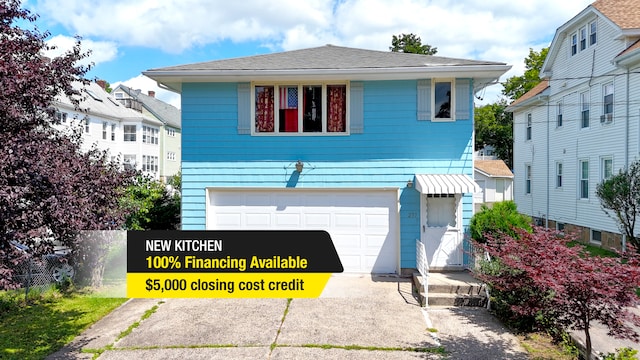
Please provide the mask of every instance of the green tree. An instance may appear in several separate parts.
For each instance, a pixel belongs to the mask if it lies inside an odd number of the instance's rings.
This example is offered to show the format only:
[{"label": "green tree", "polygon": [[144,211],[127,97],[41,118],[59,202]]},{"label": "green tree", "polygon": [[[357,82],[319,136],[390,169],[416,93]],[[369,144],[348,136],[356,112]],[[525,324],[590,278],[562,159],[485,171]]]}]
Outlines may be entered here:
[{"label": "green tree", "polygon": [[507,79],[503,86],[502,94],[512,100],[516,100],[541,82],[540,71],[548,53],[549,47],[543,48],[538,52],[537,52],[530,48],[529,55],[524,59],[525,65],[525,71],[523,75],[519,76],[514,76]]},{"label": "green tree", "polygon": [[486,105],[476,108],[474,113],[475,125],[475,148],[480,149],[488,145],[493,146],[496,152],[497,158],[503,160],[509,168],[512,168],[513,148],[513,114],[505,111],[507,105],[506,100],[501,100],[500,102]]},{"label": "green tree", "polygon": [[603,211],[616,220],[620,230],[626,237],[628,242],[632,244],[636,249],[640,249],[640,239],[635,232],[635,226],[640,210],[640,160],[636,160],[626,169],[621,169],[619,173],[604,181],[598,184],[596,189],[596,193],[600,200]]},{"label": "green tree", "polygon": [[[0,0],[0,76],[0,153],[0,289],[12,288],[18,285],[13,276],[15,266],[25,254],[10,246],[10,241],[17,241],[29,247],[33,257],[39,257],[53,251],[54,245],[61,245],[69,248],[76,263],[91,257],[100,258],[101,249],[80,236],[82,230],[118,230],[124,221],[124,214],[117,205],[130,177],[109,161],[107,154],[94,148],[86,152],[81,151],[82,133],[68,135],[55,129],[52,124],[59,123],[51,106],[57,96],[66,96],[79,112],[84,112],[80,107],[81,92],[74,85],[88,82],[84,77],[89,68],[76,64],[89,55],[81,50],[80,40],[63,55],[51,59],[41,55],[51,48],[44,42],[50,34],[31,27],[38,17],[22,7],[19,0]],[[93,262],[85,267],[99,272],[103,263]]]},{"label": "green tree", "polygon": [[177,192],[173,192],[168,189],[166,185],[147,176],[139,174],[132,185],[128,186],[125,192],[125,196],[121,200],[121,206],[129,211],[126,218],[125,229],[130,230],[176,230],[180,222],[180,196]]},{"label": "green tree", "polygon": [[388,48],[390,51],[395,52],[411,53],[427,55],[435,55],[437,52],[437,48],[427,44],[423,45],[420,37],[412,33],[408,34],[404,34],[396,35],[392,35],[392,46]]}]

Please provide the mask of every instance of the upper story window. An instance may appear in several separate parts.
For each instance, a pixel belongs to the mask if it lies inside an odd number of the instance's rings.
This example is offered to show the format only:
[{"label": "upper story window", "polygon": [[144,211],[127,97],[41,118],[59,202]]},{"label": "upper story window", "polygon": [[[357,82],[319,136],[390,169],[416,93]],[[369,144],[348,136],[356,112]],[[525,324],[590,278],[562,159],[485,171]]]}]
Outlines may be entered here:
[{"label": "upper story window", "polygon": [[590,92],[586,91],[581,93],[580,94],[581,118],[581,127],[583,128],[587,128],[590,126],[589,115],[589,105],[590,107],[589,98],[589,93]]},{"label": "upper story window", "polygon": [[610,84],[605,84],[603,88],[603,114],[611,114],[613,113],[613,109],[614,101],[613,96],[614,90],[613,83],[608,83]]},{"label": "upper story window", "polygon": [[158,144],[159,142],[158,135],[159,131],[158,129],[143,125],[143,132],[142,141],[143,143],[154,144]]},{"label": "upper story window", "polygon": [[570,52],[571,56],[588,49],[588,47],[595,45],[597,41],[597,25],[596,20],[580,27],[577,31],[572,34],[569,39],[570,43]]},{"label": "upper story window", "polygon": [[253,114],[254,124],[253,128],[255,133],[267,133],[278,134],[291,133],[330,134],[346,134],[348,121],[347,110],[348,95],[347,84],[333,83],[306,83],[302,84],[282,85],[255,85],[253,93]]},{"label": "upper story window", "polygon": [[116,135],[116,126],[117,128],[116,124],[111,124],[111,141],[115,141]]},{"label": "upper story window", "polygon": [[438,80],[433,82],[434,84],[434,119],[450,120],[453,119],[451,112],[453,107],[452,106],[452,90],[453,86],[452,81],[442,81]]},{"label": "upper story window", "polygon": [[563,109],[562,102],[558,102],[556,108],[556,119],[557,121],[556,126],[558,127],[562,127],[563,123],[563,114],[562,116]]},{"label": "upper story window", "polygon": [[103,122],[102,125],[102,138],[103,140],[107,140],[108,134],[108,124],[107,122]]},{"label": "upper story window", "polygon": [[123,99],[124,97],[124,93],[122,92],[116,92],[114,95],[116,99]]},{"label": "upper story window", "polygon": [[556,165],[556,188],[560,188],[562,187],[563,173],[563,166],[562,162],[557,162]]},{"label": "upper story window", "polygon": [[136,129],[136,125],[125,125],[123,126],[124,140],[126,142],[135,142],[136,140],[136,134],[137,130]]},{"label": "upper story window", "polygon": [[86,134],[89,134],[90,132],[90,120],[87,116],[84,120],[85,130],[84,128]]},{"label": "upper story window", "polygon": [[588,28],[584,27],[579,30],[580,50],[581,51],[585,50],[587,47],[587,29]]},{"label": "upper story window", "polygon": [[532,115],[531,113],[527,113],[526,128],[525,140],[531,140],[532,136]]},{"label": "upper story window", "polygon": [[171,128],[166,128],[167,135],[171,137],[175,137],[176,136],[176,132],[175,129]]}]

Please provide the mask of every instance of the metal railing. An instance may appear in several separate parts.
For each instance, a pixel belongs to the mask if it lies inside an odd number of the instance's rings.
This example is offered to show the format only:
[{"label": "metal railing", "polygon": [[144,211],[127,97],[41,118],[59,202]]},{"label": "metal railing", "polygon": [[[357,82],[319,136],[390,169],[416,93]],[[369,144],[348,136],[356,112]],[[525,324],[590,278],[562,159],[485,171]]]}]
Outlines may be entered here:
[{"label": "metal railing", "polygon": [[425,298],[424,303],[424,307],[428,307],[428,285],[429,267],[424,243],[419,240],[421,239],[416,239],[416,266],[421,276],[422,282],[424,289]]}]

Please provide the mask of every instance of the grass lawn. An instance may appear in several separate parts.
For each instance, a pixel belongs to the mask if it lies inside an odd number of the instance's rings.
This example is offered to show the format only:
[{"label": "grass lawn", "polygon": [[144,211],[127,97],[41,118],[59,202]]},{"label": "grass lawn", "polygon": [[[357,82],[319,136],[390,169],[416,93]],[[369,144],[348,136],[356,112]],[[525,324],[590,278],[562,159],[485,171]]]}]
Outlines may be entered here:
[{"label": "grass lawn", "polygon": [[126,301],[126,298],[114,298],[96,297],[91,292],[82,291],[64,294],[54,290],[48,290],[43,294],[36,296],[27,304],[23,292],[0,292],[0,359],[43,359],[48,355],[58,350],[98,320]]}]

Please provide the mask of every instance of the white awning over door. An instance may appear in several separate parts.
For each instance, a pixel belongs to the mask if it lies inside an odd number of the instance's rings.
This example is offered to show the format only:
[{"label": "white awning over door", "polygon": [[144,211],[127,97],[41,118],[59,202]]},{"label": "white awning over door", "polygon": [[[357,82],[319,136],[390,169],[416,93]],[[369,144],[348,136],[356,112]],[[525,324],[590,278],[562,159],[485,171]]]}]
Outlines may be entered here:
[{"label": "white awning over door", "polygon": [[468,175],[460,174],[416,174],[416,189],[423,194],[463,194],[468,193],[472,194],[482,191],[481,187]]}]

